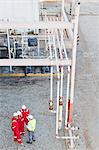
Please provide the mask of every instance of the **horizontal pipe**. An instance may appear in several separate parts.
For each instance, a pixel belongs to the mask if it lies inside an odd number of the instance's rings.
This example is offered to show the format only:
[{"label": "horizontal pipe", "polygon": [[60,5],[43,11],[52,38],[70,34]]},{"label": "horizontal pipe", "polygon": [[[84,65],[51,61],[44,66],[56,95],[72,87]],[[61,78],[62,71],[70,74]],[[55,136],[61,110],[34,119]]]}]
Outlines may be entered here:
[{"label": "horizontal pipe", "polygon": [[54,110],[51,110],[49,111],[53,113],[56,114],[56,111]]},{"label": "horizontal pipe", "polygon": [[14,22],[0,21],[0,29],[60,29],[73,28],[73,24],[67,21],[68,22],[62,21],[46,21],[48,22],[41,21],[30,23],[25,23],[21,22],[23,23]]},{"label": "horizontal pipe", "polygon": [[79,136],[70,136],[72,137],[68,136],[56,136],[57,139],[65,139],[63,140],[68,139],[79,139]]},{"label": "horizontal pipe", "polygon": [[77,127],[72,127],[70,128],[66,126],[65,129],[68,130],[76,131],[79,130],[79,127],[75,126]]},{"label": "horizontal pipe", "polygon": [[62,62],[59,58],[57,62],[55,61],[57,60],[51,60],[47,58],[48,59],[0,59],[0,66],[56,66],[58,62],[58,64],[59,66],[63,64],[64,66],[67,65],[71,65],[71,60],[62,60]]}]

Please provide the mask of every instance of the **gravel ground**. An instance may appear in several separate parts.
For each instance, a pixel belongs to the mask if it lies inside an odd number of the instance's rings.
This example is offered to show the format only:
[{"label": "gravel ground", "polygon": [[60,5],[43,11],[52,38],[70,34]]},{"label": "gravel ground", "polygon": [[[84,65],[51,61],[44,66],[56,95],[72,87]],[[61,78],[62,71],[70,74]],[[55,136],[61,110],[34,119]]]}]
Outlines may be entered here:
[{"label": "gravel ground", "polygon": [[[55,137],[55,116],[48,112],[49,88],[49,78],[9,78],[11,79],[5,78],[0,78],[0,123],[1,121],[0,130],[0,150],[29,150],[51,150],[49,149],[56,150],[66,150],[66,143],[62,140],[58,141]],[[99,148],[99,108],[99,98],[98,100],[99,94],[99,54],[98,50],[99,48],[99,5],[95,4],[90,4],[82,4],[81,10],[80,25],[79,31],[80,33],[80,45],[78,49],[77,58],[76,82],[75,89],[74,117],[73,125],[79,125],[80,129],[79,131],[80,139],[76,143],[76,150],[98,150]],[[19,110],[22,104],[26,104],[30,109],[31,113],[35,116],[37,120],[36,141],[32,146],[26,144],[27,135],[23,136],[24,148],[14,144],[11,130],[10,126],[12,114],[14,111]],[[64,86],[64,95],[66,89]],[[54,88],[54,99],[55,97],[55,90]],[[56,80],[55,82],[54,84],[56,84]]]},{"label": "gravel ground", "polygon": [[12,134],[10,127],[11,120],[12,114],[14,111],[19,110],[22,104],[25,104],[29,109],[30,107],[31,114],[32,114],[36,117],[37,121],[36,140],[36,142],[31,146],[26,144],[26,140],[27,136],[26,134],[24,138],[23,136],[23,142],[25,145],[25,147],[19,147],[19,149],[23,149],[25,150],[29,149],[40,150],[51,150],[49,149],[56,150],[54,149],[61,150],[66,149],[64,141],[58,141],[55,137],[55,116],[48,111],[49,90],[49,79],[47,78],[40,78],[36,79],[32,78],[13,78],[9,79],[7,78],[3,78],[1,79],[0,90],[0,101],[1,107],[0,111],[1,117],[0,115],[1,120],[1,124],[0,128],[1,134],[1,140],[0,149],[6,150],[7,149],[11,150],[12,149],[18,149],[18,146],[14,144]]}]

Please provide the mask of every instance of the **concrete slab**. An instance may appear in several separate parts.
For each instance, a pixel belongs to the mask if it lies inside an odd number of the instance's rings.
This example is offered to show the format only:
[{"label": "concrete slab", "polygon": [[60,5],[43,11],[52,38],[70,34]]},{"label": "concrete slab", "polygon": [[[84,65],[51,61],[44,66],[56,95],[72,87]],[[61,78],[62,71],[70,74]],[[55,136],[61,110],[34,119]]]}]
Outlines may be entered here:
[{"label": "concrete slab", "polygon": [[[78,113],[78,118],[76,118],[78,121],[80,125],[82,131],[81,132],[81,137],[82,143],[80,140],[80,146],[77,148],[80,150],[84,149],[85,150],[98,150],[99,146],[99,131],[98,133],[99,127],[99,118],[98,120],[99,112],[99,98],[98,100],[99,94],[99,66],[98,68],[99,60],[99,51],[98,53],[99,45],[99,18],[98,14],[96,16],[91,15],[91,13],[90,12],[90,16],[86,15],[80,17],[79,29],[80,35],[80,44],[77,55],[77,59],[76,86],[76,90],[75,88],[76,93],[75,100],[76,98],[75,105],[75,111],[79,112]],[[99,9],[97,9],[99,6],[99,5],[93,4],[95,5],[90,5],[89,3],[88,11],[90,7],[90,9],[93,14],[93,8],[98,13]],[[83,11],[85,11],[85,7],[83,7]]]}]

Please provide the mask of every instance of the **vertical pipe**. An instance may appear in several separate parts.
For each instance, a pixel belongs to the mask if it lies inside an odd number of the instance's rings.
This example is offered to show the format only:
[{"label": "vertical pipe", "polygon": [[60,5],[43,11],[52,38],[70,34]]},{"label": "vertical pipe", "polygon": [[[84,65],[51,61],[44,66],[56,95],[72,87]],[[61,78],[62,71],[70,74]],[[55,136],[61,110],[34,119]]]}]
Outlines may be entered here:
[{"label": "vertical pipe", "polygon": [[62,8],[61,13],[62,17],[61,15],[62,18],[62,22],[63,21],[63,17],[64,5],[64,0],[62,0]]},{"label": "vertical pipe", "polygon": [[[70,142],[70,147],[68,148],[73,149],[74,149],[74,141],[71,137]],[[70,127],[69,132],[69,136],[72,137],[73,136],[72,133],[71,126],[72,125],[68,124],[69,129]]]},{"label": "vertical pipe", "polygon": [[[9,59],[11,59],[11,55],[10,48],[10,40],[9,33],[9,29],[7,29],[7,36],[8,48]],[[10,70],[12,73],[12,66],[10,66]]]},{"label": "vertical pipe", "polygon": [[68,67],[67,73],[68,71],[67,76],[67,87],[66,100],[66,105],[65,118],[65,129],[67,127],[68,119],[68,107],[69,97],[70,83],[70,67]]},{"label": "vertical pipe", "polygon": [[78,27],[79,12],[80,6],[80,2],[77,1],[77,3],[75,7],[76,7],[75,10],[75,15],[74,30],[74,38],[73,42],[72,57],[72,61],[71,76],[71,83],[70,98],[70,103],[69,114],[69,118],[68,119],[69,123],[72,123],[72,118],[73,108],[74,94],[74,90],[75,76],[75,70],[76,60],[76,56],[77,42]]},{"label": "vertical pipe", "polygon": [[[60,84],[61,82],[60,86],[60,90],[59,103],[59,131],[62,127],[62,117],[63,103],[63,64],[61,67],[61,73]],[[61,61],[63,59],[62,52],[62,45],[60,43],[58,33],[56,29],[57,40],[59,49],[60,57]],[[62,37],[64,35],[61,35],[61,39]]]},{"label": "vertical pipe", "polygon": [[63,128],[62,127],[62,118],[63,104],[63,66],[61,66],[61,77],[60,81],[61,79],[60,91],[59,104],[59,129]]},{"label": "vertical pipe", "polygon": [[[49,109],[52,113],[56,113],[55,109],[54,111],[53,108],[53,66],[51,66],[51,74],[50,79],[51,77],[50,84],[50,98],[49,105]],[[48,29],[48,42],[50,54],[50,57],[51,61],[53,56],[52,55],[52,46],[51,48],[52,42],[52,38]],[[48,18],[46,18],[46,21],[48,21]]]},{"label": "vertical pipe", "polygon": [[72,3],[70,3],[70,17],[72,14]]},{"label": "vertical pipe", "polygon": [[38,56],[40,56],[40,50],[39,39],[38,40]]},{"label": "vertical pipe", "polygon": [[51,110],[52,112],[53,108],[53,67],[51,65],[51,75],[50,88],[50,97],[49,110]]},{"label": "vertical pipe", "polygon": [[[49,108],[52,112],[53,108],[53,67],[51,65],[51,75],[50,88],[50,97]],[[51,40],[50,42],[51,38],[50,40],[50,35],[47,36],[49,36],[48,39],[49,43],[50,57],[52,61],[52,55],[51,44]],[[49,34],[49,30],[48,33]]]},{"label": "vertical pipe", "polygon": [[55,52],[55,56],[57,64],[57,72],[58,76],[56,77],[58,77],[57,84],[57,103],[56,116],[56,136],[58,136],[58,127],[59,113],[59,93],[60,79],[60,75],[58,63],[57,55],[56,44],[55,40],[55,36],[53,36],[53,43]]},{"label": "vertical pipe", "polygon": [[[67,71],[68,72],[67,77],[67,86],[66,99],[66,104],[65,117],[65,129],[67,127],[68,119],[68,105],[69,101],[70,87],[70,70],[71,72],[70,66],[68,66]],[[66,59],[68,60],[66,49],[65,45],[62,39],[62,42],[65,54]]]},{"label": "vertical pipe", "polygon": [[16,42],[15,40],[14,42],[14,57],[15,59],[16,51],[16,44],[15,46]]},{"label": "vertical pipe", "polygon": [[[46,52],[47,50],[47,43],[46,34],[47,30],[45,28],[45,42]],[[45,13],[45,19],[44,17],[45,20],[43,21],[48,21],[48,19],[46,15],[46,10]],[[48,30],[48,32],[49,32],[49,31]]]},{"label": "vertical pipe", "polygon": [[22,37],[21,41],[22,43],[22,59],[24,57],[23,52],[24,47],[23,44],[23,35],[21,35]]}]

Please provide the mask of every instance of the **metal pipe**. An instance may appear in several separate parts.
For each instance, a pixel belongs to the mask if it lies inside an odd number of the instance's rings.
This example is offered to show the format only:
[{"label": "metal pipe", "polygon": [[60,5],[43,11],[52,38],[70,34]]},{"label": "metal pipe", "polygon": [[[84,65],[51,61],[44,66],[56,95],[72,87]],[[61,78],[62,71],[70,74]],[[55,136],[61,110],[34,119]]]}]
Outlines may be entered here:
[{"label": "metal pipe", "polygon": [[68,67],[67,73],[68,71],[67,76],[67,87],[66,100],[66,105],[65,118],[65,127],[67,127],[68,119],[68,104],[69,98],[70,84],[70,67]]},{"label": "metal pipe", "polygon": [[58,76],[56,77],[58,77],[57,84],[57,103],[56,116],[56,136],[58,136],[58,126],[59,112],[59,93],[60,79],[60,75],[58,62],[57,55],[56,47],[55,36],[53,36],[53,44],[55,52],[55,56],[57,64],[57,72]]},{"label": "metal pipe", "polygon": [[[8,48],[9,59],[11,59],[11,55],[10,48],[10,41],[9,34],[9,30],[7,28],[7,36]],[[10,70],[12,73],[12,66],[10,64]]]},{"label": "metal pipe", "polygon": [[40,47],[39,38],[38,41],[38,56],[40,56]]},{"label": "metal pipe", "polygon": [[[67,86],[66,99],[66,103],[65,116],[65,129],[67,127],[68,119],[68,104],[70,91],[70,69],[71,71],[70,66],[68,66],[67,71]],[[68,60],[68,58],[65,45],[62,39],[62,44],[64,49],[66,60]]]},{"label": "metal pipe", "polygon": [[0,29],[31,29],[32,30],[36,28],[37,29],[57,29],[55,28],[60,29],[73,28],[73,24],[68,21],[67,22],[65,21],[57,21],[59,22],[55,21],[53,21],[49,22],[51,21],[46,22],[44,21],[40,21],[33,23],[22,23],[10,22],[6,22],[0,21]]},{"label": "metal pipe", "polygon": [[77,42],[78,27],[79,12],[80,8],[80,3],[78,0],[75,7],[75,12],[74,27],[74,38],[73,42],[72,57],[72,61],[71,76],[71,83],[70,98],[70,103],[69,118],[69,123],[73,122],[72,121],[72,115],[73,109],[74,95],[74,90],[75,78],[75,74],[76,60],[76,56]]},{"label": "metal pipe", "polygon": [[65,140],[67,139],[70,140],[68,139],[73,140],[79,139],[79,136],[56,136],[57,139],[64,139]]},{"label": "metal pipe", "polygon": [[[74,148],[74,141],[73,140],[75,139],[71,138],[70,141],[70,148]],[[69,132],[69,136],[72,137],[72,130],[67,131]],[[68,124],[68,127],[71,128],[70,124]],[[79,137],[78,138],[79,140]]]},{"label": "metal pipe", "polygon": [[[53,104],[54,106],[53,99],[53,67],[51,65],[51,74],[50,79],[51,77],[50,84],[50,96],[49,109],[52,113],[56,113],[57,112],[53,110]],[[48,42],[49,46],[50,54],[50,58],[52,61],[53,55],[52,57],[52,52],[51,43],[52,45],[51,40],[51,36],[49,30],[48,31],[48,35],[49,33],[48,40],[49,44]],[[48,21],[48,18],[46,18],[46,21]]]},{"label": "metal pipe", "polygon": [[[59,123],[58,127],[59,131],[62,127],[62,117],[63,103],[63,65],[62,63],[61,69],[61,73],[60,84],[61,82],[60,86],[60,90],[59,103],[59,116],[58,125]],[[59,57],[60,57],[62,61],[63,59],[62,52],[62,48],[60,43],[57,29],[55,31],[58,44],[59,51],[60,55]],[[54,20],[55,22],[55,18],[51,18]],[[57,20],[58,22],[58,17]],[[63,35],[62,34],[62,36],[63,36]]]},{"label": "metal pipe", "polygon": [[18,42],[14,41],[14,57],[15,59],[16,51],[16,43]]},{"label": "metal pipe", "polygon": [[[72,29],[67,29],[66,27],[66,30],[68,34],[70,40],[73,40],[73,33]],[[69,21],[67,16],[65,12],[65,10],[63,10],[63,13],[62,11],[64,19],[66,22]]]},{"label": "metal pipe", "polygon": [[[59,131],[62,127],[62,117],[63,103],[63,64],[61,67],[61,73],[60,84],[61,82],[60,86],[60,90],[59,103]],[[62,47],[60,45],[59,38],[57,30],[56,31],[57,40],[58,44],[59,50],[61,60],[63,60],[62,51]]]},{"label": "metal pipe", "polygon": [[[31,59],[27,58],[29,59],[0,59],[0,66],[56,66],[57,64],[55,59],[52,60],[52,61],[48,58],[42,59],[44,58],[40,59]],[[64,66],[71,65],[71,60],[63,60],[63,63]],[[62,63],[60,59],[58,59],[58,64],[59,66],[62,65]]]},{"label": "metal pipe", "polygon": [[21,37],[22,35],[22,42],[21,40],[22,44],[22,58],[24,58],[23,53],[24,48],[23,43],[24,38],[22,34]]},{"label": "metal pipe", "polygon": [[[50,91],[50,107],[49,105],[50,110],[53,110],[53,67],[51,65],[51,75],[50,88],[51,88]],[[52,61],[52,52],[51,47],[50,36],[49,38],[49,43],[50,57]]]}]

